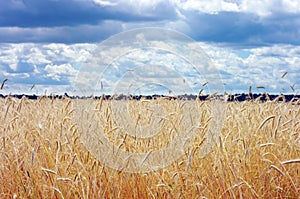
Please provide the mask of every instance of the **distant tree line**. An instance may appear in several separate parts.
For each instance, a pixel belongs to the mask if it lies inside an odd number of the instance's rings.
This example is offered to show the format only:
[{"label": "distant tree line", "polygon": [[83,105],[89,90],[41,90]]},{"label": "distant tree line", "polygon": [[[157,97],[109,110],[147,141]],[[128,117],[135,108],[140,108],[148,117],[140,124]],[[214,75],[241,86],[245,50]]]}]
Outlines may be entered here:
[{"label": "distant tree line", "polygon": [[[199,96],[191,94],[180,95],[176,96],[154,95],[129,95],[129,96],[120,94],[122,95],[103,95],[104,99],[107,100],[122,100],[126,99],[135,100],[143,100],[141,99],[149,100],[153,100],[161,98],[165,98],[171,100],[196,100],[197,98],[202,101],[206,100],[211,99],[211,95],[201,95]],[[279,95],[263,93],[264,94],[253,94],[251,93],[247,94],[243,93],[241,94],[226,94],[226,100],[230,102],[234,101],[238,101],[240,102],[244,101],[259,100],[264,102],[265,101],[271,100],[282,101],[288,102],[292,100],[296,100],[300,99],[300,95],[291,95],[293,94],[285,95]],[[54,99],[62,99],[66,98],[75,99],[88,99],[92,98],[95,99],[99,99],[103,96],[70,96],[66,93],[63,95],[51,95],[47,96],[43,95],[34,95],[16,94],[4,95],[0,94],[0,98],[5,98],[9,96],[20,99],[23,97],[25,97],[32,100],[36,100],[40,98],[40,97],[44,97]],[[217,94],[216,97],[218,97]]]}]

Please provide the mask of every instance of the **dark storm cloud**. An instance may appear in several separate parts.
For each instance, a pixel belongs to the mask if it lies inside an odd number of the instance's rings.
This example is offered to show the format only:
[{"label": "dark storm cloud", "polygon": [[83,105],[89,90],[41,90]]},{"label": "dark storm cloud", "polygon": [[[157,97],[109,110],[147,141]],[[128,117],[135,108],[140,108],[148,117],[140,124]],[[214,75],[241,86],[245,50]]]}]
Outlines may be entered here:
[{"label": "dark storm cloud", "polygon": [[0,43],[42,42],[69,43],[96,42],[102,41],[112,35],[123,31],[122,24],[131,22],[138,23],[155,23],[164,20],[171,20],[177,17],[174,9],[168,1],[159,3],[156,7],[147,9],[138,9],[129,4],[124,4],[117,6],[102,6],[90,0],[83,1],[77,0],[62,1],[52,0],[10,0],[0,2]]},{"label": "dark storm cloud", "polygon": [[[69,26],[75,26],[84,24],[95,25],[104,20],[133,21],[153,21],[174,17],[173,11],[168,3],[162,3],[154,10],[152,15],[148,14],[135,12],[128,7],[101,6],[89,0],[84,1],[74,0],[64,0],[60,1],[56,0],[25,0],[21,1],[15,0],[10,0],[6,1],[2,1],[0,11],[0,26],[5,27],[46,27]],[[167,15],[159,15],[159,13],[164,13]]]},{"label": "dark storm cloud", "polygon": [[261,45],[268,45],[276,43],[287,43],[296,45],[300,45],[300,15],[289,15],[283,14],[280,16],[262,18],[256,15],[248,13],[232,12],[221,12],[217,14],[207,14],[194,12],[186,13],[187,17],[186,23],[191,27],[192,31],[188,33],[196,40],[215,42],[235,43],[241,46],[246,45],[260,46]]},{"label": "dark storm cloud", "polygon": [[[255,11],[251,12],[247,11],[236,11],[230,12],[221,10],[215,13],[202,12],[199,10],[187,9],[171,1],[146,1],[142,3],[138,1],[107,1],[87,0],[20,0],[9,0],[0,2],[0,43],[42,42],[69,43],[98,42],[124,30],[128,28],[155,26],[171,28],[187,34],[197,41],[203,41],[225,43],[242,46],[260,46],[271,45],[275,43],[279,43],[300,45],[300,15],[298,12],[290,13],[281,8],[271,9],[271,14],[264,16],[259,15]],[[105,2],[102,6],[101,2]]]},{"label": "dark storm cloud", "polygon": [[274,15],[270,16],[272,17],[266,18],[263,22],[265,28],[266,26],[266,31],[264,35],[262,35],[263,39],[267,42],[274,43],[288,43],[296,45],[300,45],[300,14],[299,14],[278,13],[280,14]]},{"label": "dark storm cloud", "polygon": [[16,43],[29,42],[38,43],[42,42],[47,43],[74,43],[97,42],[101,41],[112,35],[122,31],[122,23],[115,21],[103,21],[96,26],[88,25],[82,25],[74,27],[66,26],[60,27],[56,27],[48,28],[50,27],[30,28],[10,27],[6,27],[0,28],[0,42],[5,43]]}]

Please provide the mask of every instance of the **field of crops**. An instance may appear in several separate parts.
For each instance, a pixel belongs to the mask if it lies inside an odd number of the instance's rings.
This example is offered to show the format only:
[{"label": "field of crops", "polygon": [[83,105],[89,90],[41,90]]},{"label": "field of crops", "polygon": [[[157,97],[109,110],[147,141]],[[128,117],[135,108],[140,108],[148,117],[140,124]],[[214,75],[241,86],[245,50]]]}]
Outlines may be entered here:
[{"label": "field of crops", "polygon": [[[37,100],[21,99],[9,97],[0,100],[0,198],[298,198],[300,194],[300,113],[299,102],[252,101],[238,102],[227,102],[225,110],[220,110],[226,114],[222,130],[215,143],[209,152],[203,153],[205,140],[209,130],[209,124],[212,120],[211,111],[212,101],[188,101],[179,103],[197,103],[198,109],[193,109],[194,113],[189,120],[199,122],[198,135],[192,141],[191,146],[186,148],[185,154],[168,166],[157,170],[134,173],[126,172],[124,168],[113,169],[102,163],[88,145],[87,139],[98,129],[106,133],[108,137],[119,150],[131,152],[139,151],[144,152],[156,150],[165,145],[180,131],[185,131],[184,123],[178,116],[180,104],[175,100],[151,100],[143,102],[137,101],[130,102],[132,123],[128,120],[112,116],[114,111],[118,110],[118,105],[111,107],[109,101],[94,100],[89,111],[82,115],[76,109],[75,100],[41,98]],[[125,132],[115,130],[121,125],[130,130],[137,127],[137,121],[145,125],[149,122],[158,122],[151,113],[143,112],[144,115],[138,114],[142,106],[148,106],[155,103],[159,103],[169,115],[164,124],[160,126],[159,133],[151,141],[142,139],[138,140],[133,136],[126,136]],[[88,136],[81,139],[83,131]]]}]

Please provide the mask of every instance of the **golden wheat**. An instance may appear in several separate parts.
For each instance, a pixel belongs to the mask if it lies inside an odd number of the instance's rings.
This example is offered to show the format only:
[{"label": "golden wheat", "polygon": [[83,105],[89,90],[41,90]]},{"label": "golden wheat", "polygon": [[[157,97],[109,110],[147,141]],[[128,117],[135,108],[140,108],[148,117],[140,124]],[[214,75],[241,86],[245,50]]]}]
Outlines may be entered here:
[{"label": "golden wheat", "polygon": [[[159,170],[142,173],[126,173],[123,169],[116,170],[112,169],[98,161],[87,149],[80,138],[81,134],[78,123],[74,118],[78,112],[74,106],[75,100],[41,98],[35,101],[24,98],[20,99],[9,97],[0,100],[0,163],[0,198],[239,198],[297,198],[300,194],[300,112],[299,105],[294,103],[270,102],[262,103],[258,101],[236,102],[227,103],[224,124],[216,145],[212,146],[211,152],[202,157],[202,146],[211,121],[211,101],[199,102],[199,115],[198,119],[201,124],[199,128],[200,136],[194,139],[191,147],[187,148],[185,154],[169,166]],[[167,122],[173,120],[181,124],[176,112],[183,105],[173,101],[164,100],[165,111],[169,113],[164,120],[164,124],[159,135],[151,142],[144,140],[137,142],[135,138],[118,131],[112,117],[112,111],[107,100],[102,97],[101,100],[95,100],[90,112],[81,120],[86,120],[93,115],[97,117],[107,135],[120,150],[137,151],[147,151],[144,161],[148,159],[152,151],[166,144],[176,133],[175,129],[180,127]],[[134,121],[141,120],[148,123],[152,112],[147,112],[147,117],[138,116],[139,108],[156,104],[155,100],[141,103],[132,101],[130,106],[137,109],[131,112]],[[192,121],[198,118],[191,118]],[[87,126],[86,128],[96,128]]]}]

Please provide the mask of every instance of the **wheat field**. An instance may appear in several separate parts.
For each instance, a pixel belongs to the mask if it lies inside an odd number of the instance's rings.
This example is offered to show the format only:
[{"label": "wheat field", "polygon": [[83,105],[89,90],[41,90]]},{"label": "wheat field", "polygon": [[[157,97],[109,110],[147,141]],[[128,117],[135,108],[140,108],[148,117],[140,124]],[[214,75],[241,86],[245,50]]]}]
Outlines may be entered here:
[{"label": "wheat field", "polygon": [[[186,149],[185,154],[168,166],[157,170],[137,173],[129,173],[121,169],[112,169],[99,161],[90,151],[81,136],[82,131],[93,129],[93,122],[98,122],[102,129],[113,140],[116,127],[112,117],[108,101],[95,100],[94,107],[88,113],[97,119],[91,123],[88,119],[89,115],[81,118],[83,122],[87,119],[92,126],[78,125],[78,114],[74,100],[68,99],[53,99],[42,97],[38,100],[30,100],[26,98],[19,99],[8,97],[0,100],[0,198],[299,198],[300,192],[300,111],[298,102],[257,101],[231,102],[226,103],[226,117],[220,134],[209,152],[204,155],[201,150],[211,121],[210,110],[211,101],[198,101],[201,110],[193,110],[200,113],[192,120],[199,120],[202,126],[199,136],[194,138],[191,146]],[[176,132],[169,129],[178,127],[167,123],[161,129],[154,142],[147,145],[144,140],[138,142],[133,138],[126,138],[126,142],[121,143],[118,139],[114,144],[121,149],[133,152],[138,151],[154,150],[167,143]],[[138,115],[140,102],[133,102],[132,107],[137,108],[131,113],[133,120],[142,120],[146,122],[153,116],[149,115],[142,118]],[[175,101],[160,102],[165,108],[166,112],[178,112]],[[174,113],[170,115],[170,120],[177,122],[179,128],[185,129]],[[146,103],[158,103],[153,100]],[[128,125],[129,130],[133,125]]]}]

